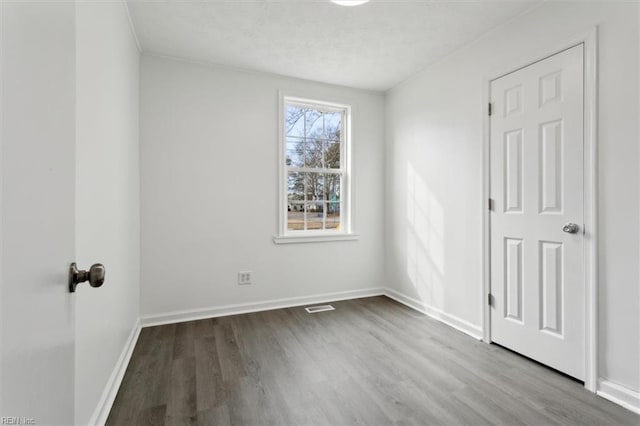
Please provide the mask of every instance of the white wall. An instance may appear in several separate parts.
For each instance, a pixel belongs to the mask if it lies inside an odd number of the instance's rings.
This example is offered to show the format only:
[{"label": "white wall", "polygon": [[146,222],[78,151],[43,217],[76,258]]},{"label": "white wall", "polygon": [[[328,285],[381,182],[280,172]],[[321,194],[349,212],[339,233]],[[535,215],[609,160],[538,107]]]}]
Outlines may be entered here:
[{"label": "white wall", "polygon": [[482,283],[482,210],[486,204],[482,198],[483,118],[486,113],[483,97],[483,79],[498,71],[520,64],[600,25],[599,133],[600,284],[600,375],[613,382],[635,390],[640,389],[639,312],[639,211],[638,88],[638,3],[607,2],[555,2],[545,4],[493,31],[473,44],[458,51],[390,91],[387,97],[387,148],[386,235],[387,283],[403,293],[477,326],[481,325]]},{"label": "white wall", "polygon": [[76,294],[76,333],[75,416],[76,424],[87,424],[98,404],[107,383],[139,315],[140,222],[139,207],[139,54],[123,2],[78,2],[76,9],[77,100],[76,189],[76,228],[77,260],[79,268],[88,269],[91,264],[99,262],[106,266],[106,281],[102,287],[95,289],[84,283],[79,285]]},{"label": "white wall", "polygon": [[38,424],[68,425],[73,423],[74,328],[74,304],[67,285],[68,264],[74,258],[75,106],[75,12],[73,3],[47,2],[2,2],[0,6],[1,124],[0,142],[1,152],[1,187],[2,268],[0,272],[2,291],[0,314],[2,326],[0,416],[32,417]]},{"label": "white wall", "polygon": [[[143,55],[141,69],[142,313],[149,314],[312,295],[377,287],[383,283],[384,97],[380,94],[219,67],[200,65]],[[282,245],[275,245],[271,239],[278,231],[278,89],[307,96],[350,103],[352,107],[354,174],[355,232],[362,236],[359,241]],[[237,286],[237,272],[241,270],[252,270],[254,285]]]}]

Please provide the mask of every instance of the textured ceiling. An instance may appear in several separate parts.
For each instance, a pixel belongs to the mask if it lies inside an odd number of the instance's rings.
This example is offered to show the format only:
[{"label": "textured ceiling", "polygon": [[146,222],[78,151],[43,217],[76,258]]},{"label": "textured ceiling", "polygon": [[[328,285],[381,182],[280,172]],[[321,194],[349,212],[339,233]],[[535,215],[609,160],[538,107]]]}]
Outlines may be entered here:
[{"label": "textured ceiling", "polygon": [[143,51],[187,59],[245,68],[335,84],[375,90],[386,90],[494,27],[532,6],[536,1],[506,0],[449,0],[376,0],[359,7],[341,7],[324,0],[264,0],[188,1],[128,0],[129,9]]}]

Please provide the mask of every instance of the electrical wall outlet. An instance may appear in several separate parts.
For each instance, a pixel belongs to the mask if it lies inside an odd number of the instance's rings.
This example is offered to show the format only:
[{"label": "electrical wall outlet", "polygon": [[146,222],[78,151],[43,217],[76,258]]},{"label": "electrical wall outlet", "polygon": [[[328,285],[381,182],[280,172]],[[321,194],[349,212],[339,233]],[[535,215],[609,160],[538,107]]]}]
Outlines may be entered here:
[{"label": "electrical wall outlet", "polygon": [[247,285],[251,284],[251,271],[240,271],[238,274],[238,284],[241,285]]}]

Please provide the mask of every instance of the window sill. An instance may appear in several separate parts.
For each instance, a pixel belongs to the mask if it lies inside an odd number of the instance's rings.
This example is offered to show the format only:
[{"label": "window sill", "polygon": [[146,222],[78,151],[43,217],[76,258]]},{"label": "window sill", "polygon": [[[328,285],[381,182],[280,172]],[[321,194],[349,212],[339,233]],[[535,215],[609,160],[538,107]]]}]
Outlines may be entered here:
[{"label": "window sill", "polygon": [[331,242],[338,241],[353,241],[357,240],[361,237],[356,234],[337,234],[333,235],[321,235],[283,236],[274,236],[273,240],[275,244],[286,244],[309,243]]}]

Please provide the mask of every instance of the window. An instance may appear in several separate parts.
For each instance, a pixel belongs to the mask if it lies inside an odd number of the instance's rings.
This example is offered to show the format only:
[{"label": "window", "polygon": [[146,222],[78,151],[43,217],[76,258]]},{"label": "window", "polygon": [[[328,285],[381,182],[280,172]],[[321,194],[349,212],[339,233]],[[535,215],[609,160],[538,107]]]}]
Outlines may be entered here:
[{"label": "window", "polygon": [[337,237],[350,235],[350,202],[349,132],[350,110],[348,106],[297,98],[283,97],[282,108],[281,157],[281,214],[280,237]]}]

